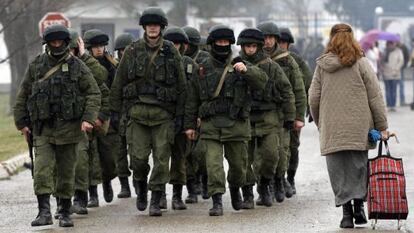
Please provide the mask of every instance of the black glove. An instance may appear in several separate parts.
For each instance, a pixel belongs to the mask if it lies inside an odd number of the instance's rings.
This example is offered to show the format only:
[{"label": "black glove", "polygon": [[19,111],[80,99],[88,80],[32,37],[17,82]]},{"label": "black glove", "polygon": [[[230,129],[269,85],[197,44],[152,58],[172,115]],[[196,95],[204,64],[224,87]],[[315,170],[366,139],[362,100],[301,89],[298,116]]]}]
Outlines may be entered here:
[{"label": "black glove", "polygon": [[237,63],[241,62],[245,64],[244,60],[239,56],[234,58],[233,59],[231,63],[233,65],[235,65]]},{"label": "black glove", "polygon": [[114,130],[118,131],[119,129],[120,120],[119,113],[117,112],[111,112],[110,121],[110,125]]},{"label": "black glove", "polygon": [[184,128],[183,130],[184,122],[184,117],[182,116],[177,116],[175,120],[175,134],[179,134],[179,133],[183,132]]},{"label": "black glove", "polygon": [[306,113],[306,117],[308,117],[308,121],[309,123],[313,122],[313,118],[311,114],[310,113],[309,107],[308,106]]},{"label": "black glove", "polygon": [[284,128],[288,130],[292,130],[294,127],[294,121],[284,121],[283,125],[283,129]]}]

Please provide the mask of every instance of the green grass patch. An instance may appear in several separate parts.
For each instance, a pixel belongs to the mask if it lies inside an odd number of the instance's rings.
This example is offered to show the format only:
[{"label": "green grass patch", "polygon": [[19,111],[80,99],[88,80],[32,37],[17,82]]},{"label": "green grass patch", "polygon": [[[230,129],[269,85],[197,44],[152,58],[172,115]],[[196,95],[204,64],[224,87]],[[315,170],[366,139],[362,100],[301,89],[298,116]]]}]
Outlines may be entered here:
[{"label": "green grass patch", "polygon": [[9,94],[0,94],[0,154],[0,161],[4,161],[28,150],[27,145],[24,138],[16,128],[14,124],[13,116],[9,113],[11,112],[9,105]]}]

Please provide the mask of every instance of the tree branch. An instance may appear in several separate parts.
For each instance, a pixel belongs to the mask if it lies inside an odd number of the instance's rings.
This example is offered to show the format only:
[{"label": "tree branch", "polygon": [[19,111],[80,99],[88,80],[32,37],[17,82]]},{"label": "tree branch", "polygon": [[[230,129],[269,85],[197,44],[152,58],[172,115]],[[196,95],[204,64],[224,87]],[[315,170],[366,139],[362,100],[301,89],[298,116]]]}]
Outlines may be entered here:
[{"label": "tree branch", "polygon": [[4,32],[4,30],[11,26],[13,22],[17,20],[26,10],[27,8],[33,1],[28,1],[30,2],[27,2],[15,16],[9,21],[5,24],[4,23],[2,29],[0,29],[0,34]]},{"label": "tree branch", "polygon": [[40,42],[41,38],[38,38],[29,43],[15,50],[8,54],[8,56],[2,59],[0,59],[0,64],[7,62],[9,60],[16,54],[22,50],[27,49],[27,47],[28,47]]}]

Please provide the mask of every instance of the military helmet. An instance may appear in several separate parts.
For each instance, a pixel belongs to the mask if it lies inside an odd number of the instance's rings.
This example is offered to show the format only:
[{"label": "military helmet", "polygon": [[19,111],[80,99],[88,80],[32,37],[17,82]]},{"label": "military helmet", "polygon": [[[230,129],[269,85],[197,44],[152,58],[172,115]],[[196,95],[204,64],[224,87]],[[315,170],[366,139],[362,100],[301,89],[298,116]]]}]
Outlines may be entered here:
[{"label": "military helmet", "polygon": [[264,43],[264,37],[263,33],[259,29],[253,28],[245,28],[239,35],[237,41],[237,45],[241,45],[255,43],[261,45],[265,44]]},{"label": "military helmet", "polygon": [[229,40],[231,44],[234,44],[235,42],[235,38],[233,30],[227,26],[223,25],[216,25],[212,27],[209,32],[209,36],[207,38],[207,44],[211,44],[215,42],[213,41],[220,40]]},{"label": "military helmet", "polygon": [[120,35],[115,39],[115,41],[114,50],[118,50],[126,48],[129,45],[134,41],[134,37],[129,33],[124,33]]},{"label": "military helmet", "polygon": [[55,40],[63,40],[67,43],[71,42],[70,41],[70,35],[69,31],[64,25],[58,24],[47,26],[43,33],[43,39],[44,43],[46,43]]},{"label": "military helmet", "polygon": [[161,8],[157,7],[150,7],[143,11],[143,12],[140,18],[139,23],[142,27],[143,26],[150,24],[158,24],[164,27],[168,26],[168,20],[165,13]]},{"label": "military helmet", "polygon": [[294,43],[294,38],[289,28],[280,28],[280,40],[288,43]]},{"label": "military helmet", "polygon": [[262,31],[265,36],[272,36],[272,35],[277,37],[280,38],[280,32],[278,26],[272,21],[266,21],[262,22],[258,25],[257,26],[258,29]]},{"label": "military helmet", "polygon": [[170,41],[174,43],[183,43],[187,44],[189,43],[189,39],[187,35],[184,31],[184,30],[178,27],[168,27],[166,31],[164,33],[163,38]]},{"label": "military helmet", "polygon": [[109,38],[107,34],[102,31],[98,29],[93,29],[86,31],[83,36],[83,38],[86,48],[88,49],[94,45],[108,45]]},{"label": "military helmet", "polygon": [[189,43],[197,45],[199,45],[201,40],[201,36],[200,33],[196,28],[188,26],[186,26],[182,28],[188,37],[189,41]]},{"label": "military helmet", "polygon": [[70,34],[71,42],[70,40],[69,48],[74,49],[74,48],[78,48],[78,44],[77,41],[79,37],[79,35],[77,31],[71,28],[69,30]]}]

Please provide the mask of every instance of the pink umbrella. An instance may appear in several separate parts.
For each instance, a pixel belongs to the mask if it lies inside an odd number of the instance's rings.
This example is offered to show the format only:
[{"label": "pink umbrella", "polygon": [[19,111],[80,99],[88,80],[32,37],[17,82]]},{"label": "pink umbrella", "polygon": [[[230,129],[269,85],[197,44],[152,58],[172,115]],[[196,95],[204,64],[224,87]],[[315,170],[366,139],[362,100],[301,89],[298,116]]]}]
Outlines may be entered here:
[{"label": "pink umbrella", "polygon": [[374,29],[369,31],[361,38],[360,43],[360,44],[366,46],[370,45],[370,46],[374,45],[375,42],[379,40],[392,41],[396,42],[400,41],[400,37],[396,34],[388,32],[381,31],[376,29]]}]

